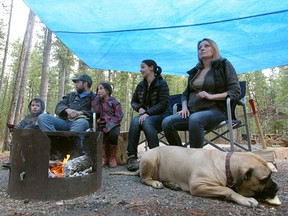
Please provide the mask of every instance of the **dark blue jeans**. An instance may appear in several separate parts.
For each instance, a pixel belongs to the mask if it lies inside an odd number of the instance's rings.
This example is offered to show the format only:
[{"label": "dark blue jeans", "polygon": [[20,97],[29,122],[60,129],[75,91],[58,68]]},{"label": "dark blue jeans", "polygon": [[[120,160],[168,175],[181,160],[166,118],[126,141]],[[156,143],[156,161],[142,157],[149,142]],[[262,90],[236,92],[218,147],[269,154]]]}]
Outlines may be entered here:
[{"label": "dark blue jeans", "polygon": [[182,144],[178,131],[184,131],[189,130],[189,142],[191,148],[202,148],[204,141],[204,134],[205,130],[210,129],[216,126],[222,121],[227,119],[226,115],[221,111],[217,108],[193,113],[187,118],[183,118],[177,114],[172,115],[165,118],[162,123],[162,127],[166,138],[169,144],[172,145],[182,146]]},{"label": "dark blue jeans", "polygon": [[128,149],[128,156],[134,155],[137,159],[137,149],[139,142],[141,129],[144,132],[146,139],[148,143],[148,147],[151,149],[156,147],[159,146],[159,140],[157,135],[159,131],[162,131],[161,124],[164,117],[163,115],[151,115],[153,116],[148,116],[145,120],[142,125],[139,125],[138,120],[139,120],[139,116],[135,117],[131,122],[129,131],[128,144],[127,151]]},{"label": "dark blue jeans", "polygon": [[38,116],[38,120],[39,128],[43,131],[69,131],[80,132],[84,132],[88,129],[90,124],[89,121],[84,118],[80,118],[74,121],[60,119],[60,118],[52,116],[52,115],[44,113],[45,114],[41,114]]}]

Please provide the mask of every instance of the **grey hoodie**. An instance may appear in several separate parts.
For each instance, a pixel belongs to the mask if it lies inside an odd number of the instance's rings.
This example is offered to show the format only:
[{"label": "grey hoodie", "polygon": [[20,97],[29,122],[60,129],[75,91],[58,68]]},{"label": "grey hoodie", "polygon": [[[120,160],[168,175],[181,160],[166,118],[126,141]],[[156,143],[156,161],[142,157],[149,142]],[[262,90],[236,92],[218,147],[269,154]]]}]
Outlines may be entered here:
[{"label": "grey hoodie", "polygon": [[[38,124],[37,117],[44,112],[45,108],[45,104],[43,100],[44,99],[39,98],[35,97],[37,98],[34,98],[29,102],[28,107],[30,114],[29,114],[14,127],[17,128],[33,129],[37,129],[39,128]],[[31,109],[31,107],[32,101],[36,101],[40,103],[41,107],[40,112],[36,113],[37,114],[32,114]]]}]

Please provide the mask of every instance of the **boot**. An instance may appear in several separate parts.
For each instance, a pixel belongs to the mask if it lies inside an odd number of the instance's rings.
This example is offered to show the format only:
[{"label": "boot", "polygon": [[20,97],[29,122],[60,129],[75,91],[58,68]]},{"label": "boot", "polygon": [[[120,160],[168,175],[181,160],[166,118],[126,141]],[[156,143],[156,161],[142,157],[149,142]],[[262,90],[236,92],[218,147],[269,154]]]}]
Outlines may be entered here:
[{"label": "boot", "polygon": [[102,167],[105,167],[106,166],[108,162],[106,152],[106,147],[105,142],[102,146]]},{"label": "boot", "polygon": [[117,167],[117,163],[115,158],[116,154],[117,145],[111,145],[110,143],[109,148],[110,152],[109,157],[109,166],[112,168]]},{"label": "boot", "polygon": [[128,157],[127,166],[127,170],[130,171],[137,171],[139,168],[139,161],[138,163],[137,158],[135,155],[131,155]]}]

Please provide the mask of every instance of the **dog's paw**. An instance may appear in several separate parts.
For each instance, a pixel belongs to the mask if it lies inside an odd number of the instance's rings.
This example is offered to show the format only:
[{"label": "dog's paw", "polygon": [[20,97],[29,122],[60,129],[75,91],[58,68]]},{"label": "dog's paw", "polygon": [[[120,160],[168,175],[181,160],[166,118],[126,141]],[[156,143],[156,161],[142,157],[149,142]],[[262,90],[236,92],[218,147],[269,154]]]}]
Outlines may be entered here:
[{"label": "dog's paw", "polygon": [[258,206],[258,201],[256,199],[252,198],[247,198],[246,196],[246,198],[240,201],[239,204],[249,207],[254,207]]},{"label": "dog's paw", "polygon": [[181,190],[181,187],[177,184],[173,182],[163,182],[163,184],[164,186],[176,191]]},{"label": "dog's paw", "polygon": [[151,186],[154,188],[159,189],[160,189],[164,188],[163,184],[159,181],[154,181]]}]

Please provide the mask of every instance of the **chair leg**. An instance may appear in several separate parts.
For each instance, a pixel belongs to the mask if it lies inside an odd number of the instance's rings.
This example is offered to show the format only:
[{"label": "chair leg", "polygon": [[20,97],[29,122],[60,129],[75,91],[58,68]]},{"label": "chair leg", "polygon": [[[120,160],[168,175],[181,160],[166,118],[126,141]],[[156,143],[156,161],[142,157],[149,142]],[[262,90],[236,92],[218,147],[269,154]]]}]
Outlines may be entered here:
[{"label": "chair leg", "polygon": [[144,147],[146,152],[148,149],[148,142],[146,142],[148,141],[144,142]]},{"label": "chair leg", "polygon": [[248,120],[247,115],[246,106],[247,105],[243,104],[243,111],[244,115],[245,127],[247,136],[247,140],[248,150],[251,151],[252,151],[251,145],[250,134],[248,124]]}]

